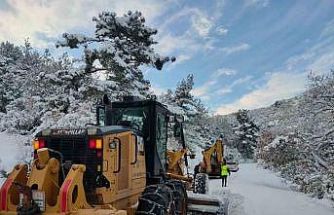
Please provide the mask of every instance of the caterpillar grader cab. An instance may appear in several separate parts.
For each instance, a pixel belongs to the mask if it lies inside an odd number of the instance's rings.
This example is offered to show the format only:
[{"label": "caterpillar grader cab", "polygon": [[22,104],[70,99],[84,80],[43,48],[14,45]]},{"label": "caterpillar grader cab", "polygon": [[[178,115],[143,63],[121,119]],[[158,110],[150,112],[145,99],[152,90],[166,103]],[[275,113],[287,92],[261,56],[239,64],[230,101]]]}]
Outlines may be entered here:
[{"label": "caterpillar grader cab", "polygon": [[[171,114],[161,103],[151,100],[138,101],[134,100],[126,100],[122,102],[105,102],[97,107],[97,125],[84,128],[68,129],[46,129],[38,133],[33,141],[34,153],[34,159],[30,166],[23,164],[16,165],[0,189],[0,214],[94,214],[98,215],[113,214],[226,214],[226,205],[217,199],[202,198],[198,199],[188,197],[184,182],[178,179],[172,179],[168,175],[167,145],[168,139],[167,132]],[[180,123],[175,123],[177,130]]]}]

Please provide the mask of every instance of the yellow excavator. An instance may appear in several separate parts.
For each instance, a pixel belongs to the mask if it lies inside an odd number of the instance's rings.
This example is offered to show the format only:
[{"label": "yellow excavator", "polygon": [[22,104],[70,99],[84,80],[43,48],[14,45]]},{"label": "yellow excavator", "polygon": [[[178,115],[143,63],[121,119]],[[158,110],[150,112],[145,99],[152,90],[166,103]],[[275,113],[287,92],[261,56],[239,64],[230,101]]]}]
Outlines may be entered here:
[{"label": "yellow excavator", "polygon": [[[228,205],[216,199],[203,196],[198,198],[188,194],[183,181],[179,179],[174,179],[167,174],[172,165],[167,159],[168,123],[174,118],[172,113],[162,104],[153,100],[137,100],[130,97],[121,102],[111,102],[107,99],[103,99],[103,103],[97,107],[97,125],[83,128],[46,129],[38,133],[33,141],[34,153],[34,160],[29,167],[25,164],[16,165],[0,189],[0,214],[17,214],[21,215],[44,214],[89,214],[96,215],[113,214],[117,215],[130,214],[227,214]],[[178,126],[181,123],[173,123]],[[175,130],[180,130],[176,126]]]},{"label": "yellow excavator", "polygon": [[221,176],[220,175],[220,167],[222,162],[224,158],[224,148],[222,138],[218,138],[215,143],[204,150],[202,152],[203,159],[202,160],[197,166],[198,170],[194,172],[206,173],[211,177]]}]

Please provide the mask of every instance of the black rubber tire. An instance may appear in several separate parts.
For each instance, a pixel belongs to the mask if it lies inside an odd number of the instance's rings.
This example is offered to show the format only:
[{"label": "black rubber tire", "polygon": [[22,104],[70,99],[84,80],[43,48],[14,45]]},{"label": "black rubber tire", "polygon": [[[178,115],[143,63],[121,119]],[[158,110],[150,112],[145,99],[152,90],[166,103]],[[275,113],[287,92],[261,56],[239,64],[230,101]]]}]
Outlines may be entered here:
[{"label": "black rubber tire", "polygon": [[208,174],[204,173],[197,173],[194,180],[194,193],[207,194],[208,192],[208,183],[209,179]]},{"label": "black rubber tire", "polygon": [[169,188],[171,188],[173,195],[173,199],[175,207],[175,214],[178,215],[182,215],[186,214],[187,210],[187,194],[185,184],[180,181],[174,180],[170,180],[165,183]]},{"label": "black rubber tire", "polygon": [[138,215],[174,215],[175,213],[175,207],[173,199],[173,192],[171,188],[164,184],[159,184],[155,185],[151,185],[147,187],[146,187],[144,191],[139,199],[138,205],[136,213]]}]

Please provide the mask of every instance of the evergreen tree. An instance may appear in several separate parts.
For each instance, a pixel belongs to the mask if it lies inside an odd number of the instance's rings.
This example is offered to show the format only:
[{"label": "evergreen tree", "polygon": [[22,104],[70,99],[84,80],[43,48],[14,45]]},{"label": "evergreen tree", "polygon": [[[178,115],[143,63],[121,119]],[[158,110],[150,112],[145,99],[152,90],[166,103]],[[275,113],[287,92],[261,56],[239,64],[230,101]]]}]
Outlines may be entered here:
[{"label": "evergreen tree", "polygon": [[120,96],[132,94],[146,96],[150,85],[149,81],[144,79],[140,66],[152,66],[161,71],[164,64],[169,61],[174,61],[176,58],[162,57],[154,51],[153,45],[157,43],[152,37],[157,34],[157,30],[149,27],[145,25],[145,19],[139,11],[133,12],[129,11],[128,13],[120,17],[113,12],[101,12],[98,17],[93,17],[93,21],[96,23],[95,36],[88,36],[77,34],[73,34],[63,33],[64,41],[58,42],[57,46],[73,48],[79,48],[79,46],[83,46],[85,50],[85,73],[94,73],[98,71],[105,71],[107,79],[116,83],[120,90]]},{"label": "evergreen tree", "polygon": [[194,104],[194,98],[192,94],[191,95],[191,91],[193,88],[194,82],[194,78],[193,74],[189,74],[186,78],[187,79],[182,79],[180,83],[178,84],[176,89],[175,92],[175,97],[174,97],[176,104],[186,110],[190,110],[190,106]]},{"label": "evergreen tree", "polygon": [[240,110],[236,113],[236,117],[239,124],[240,125],[235,128],[235,132],[238,137],[238,139],[237,148],[242,155],[246,158],[251,160],[254,156],[255,148],[256,148],[259,135],[259,129],[249,117],[248,115],[248,111],[246,110]]},{"label": "evergreen tree", "polygon": [[199,98],[195,98],[192,94],[191,92],[193,88],[194,82],[194,78],[193,74],[189,74],[186,78],[181,80],[178,84],[175,91],[168,89],[166,93],[163,94],[158,98],[160,102],[161,102],[168,105],[170,109],[173,109],[173,111],[186,116],[189,117],[206,115],[208,112],[205,106]]}]

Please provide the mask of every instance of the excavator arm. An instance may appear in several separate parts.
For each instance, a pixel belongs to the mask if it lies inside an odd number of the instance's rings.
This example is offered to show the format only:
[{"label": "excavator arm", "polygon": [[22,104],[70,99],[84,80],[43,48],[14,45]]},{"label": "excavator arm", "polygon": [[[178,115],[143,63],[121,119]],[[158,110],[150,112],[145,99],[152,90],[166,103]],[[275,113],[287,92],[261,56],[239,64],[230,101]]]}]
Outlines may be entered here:
[{"label": "excavator arm", "polygon": [[[212,166],[215,165],[217,166],[216,169],[220,167],[216,165],[220,165],[223,159],[224,153],[223,147],[223,143],[221,139],[217,139],[215,144],[213,145],[209,148],[203,151],[202,150],[203,160],[204,165],[200,168],[202,168],[202,171],[210,174],[212,171]],[[212,163],[212,158],[214,158],[214,163]],[[205,171],[203,171],[204,168]]]}]

